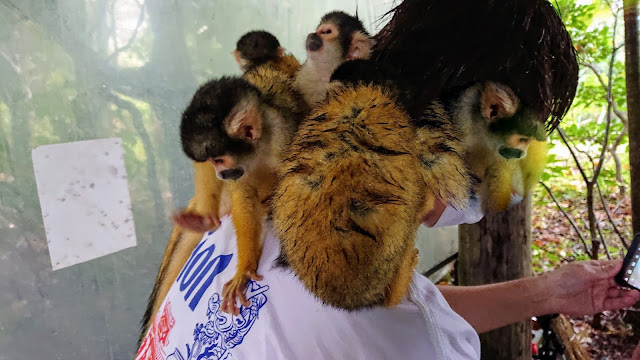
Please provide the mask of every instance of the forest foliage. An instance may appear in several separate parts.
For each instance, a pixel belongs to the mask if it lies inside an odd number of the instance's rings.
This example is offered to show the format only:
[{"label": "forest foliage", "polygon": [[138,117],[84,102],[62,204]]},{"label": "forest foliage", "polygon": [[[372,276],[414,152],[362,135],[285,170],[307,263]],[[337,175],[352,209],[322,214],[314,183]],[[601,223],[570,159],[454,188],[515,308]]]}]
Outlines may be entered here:
[{"label": "forest foliage", "polygon": [[[534,271],[540,272],[554,268],[564,261],[594,258],[619,257],[623,248],[631,242],[631,231],[629,193],[628,120],[626,113],[626,101],[624,45],[624,32],[622,2],[561,0],[556,2],[556,6],[572,37],[580,65],[580,77],[577,95],[571,109],[558,129],[551,134],[548,164],[542,177],[542,184],[534,195],[535,204],[533,217],[534,237]],[[594,241],[598,250],[594,252]]]}]

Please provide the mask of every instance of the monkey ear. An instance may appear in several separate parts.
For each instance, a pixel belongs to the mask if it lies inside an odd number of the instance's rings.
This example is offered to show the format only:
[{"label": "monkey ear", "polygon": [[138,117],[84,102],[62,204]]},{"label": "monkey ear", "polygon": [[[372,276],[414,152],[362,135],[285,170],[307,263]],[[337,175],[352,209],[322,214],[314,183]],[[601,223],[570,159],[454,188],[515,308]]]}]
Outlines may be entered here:
[{"label": "monkey ear", "polygon": [[248,64],[248,61],[244,59],[238,50],[237,49],[232,52],[232,53],[236,61],[240,67],[243,71]]},{"label": "monkey ear", "polygon": [[487,82],[484,87],[481,94],[480,103],[481,113],[484,118],[491,120],[513,116],[517,110],[519,105],[519,99],[511,89],[505,85],[493,82]]},{"label": "monkey ear", "polygon": [[285,49],[284,48],[279,46],[277,50],[277,55],[279,58],[283,57],[285,53]]},{"label": "monkey ear", "polygon": [[255,103],[249,103],[226,120],[226,129],[229,136],[246,140],[252,142],[261,137],[262,117]]},{"label": "monkey ear", "polygon": [[371,38],[361,31],[357,31],[353,33],[352,39],[347,55],[346,60],[360,59],[369,59],[375,42]]}]

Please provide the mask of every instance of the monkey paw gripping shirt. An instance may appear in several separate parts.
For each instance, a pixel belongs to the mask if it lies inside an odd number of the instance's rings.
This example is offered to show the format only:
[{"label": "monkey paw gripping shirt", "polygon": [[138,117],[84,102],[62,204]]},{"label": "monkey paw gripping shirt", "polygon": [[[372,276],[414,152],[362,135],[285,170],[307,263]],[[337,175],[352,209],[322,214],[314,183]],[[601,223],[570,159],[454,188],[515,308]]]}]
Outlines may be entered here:
[{"label": "monkey paw gripping shirt", "polygon": [[426,278],[414,273],[409,295],[398,306],[349,312],[325,306],[306,290],[291,271],[273,266],[279,251],[279,243],[267,221],[263,228],[264,247],[258,273],[264,276],[263,280],[249,282],[246,292],[251,307],[242,307],[238,317],[220,311],[222,289],[225,282],[234,276],[237,261],[235,229],[228,216],[217,231],[206,234],[197,246],[168,293],[138,351],[136,360],[181,360],[204,359],[208,360],[257,359],[480,359],[480,346],[478,336],[471,326],[451,309],[437,288]]}]

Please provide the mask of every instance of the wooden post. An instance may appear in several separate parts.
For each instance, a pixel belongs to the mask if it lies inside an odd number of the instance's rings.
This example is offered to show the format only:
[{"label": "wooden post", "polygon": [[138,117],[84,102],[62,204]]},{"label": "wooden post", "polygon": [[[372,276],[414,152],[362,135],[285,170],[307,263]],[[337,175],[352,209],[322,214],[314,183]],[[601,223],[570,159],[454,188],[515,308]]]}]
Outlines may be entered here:
[{"label": "wooden post", "polygon": [[[459,243],[458,278],[460,286],[480,285],[511,280],[532,275],[531,254],[531,200],[528,196],[524,201],[505,212],[489,214],[477,224],[459,226]],[[496,359],[505,360],[522,359],[531,360],[531,319],[522,319],[522,322],[500,328],[480,335],[483,360]]]},{"label": "wooden post", "polygon": [[633,233],[640,232],[640,70],[638,30],[637,18],[638,14],[638,0],[624,0],[625,46],[625,61],[627,105],[629,128],[629,154],[631,185],[632,217]]},{"label": "wooden post", "polygon": [[565,315],[560,315],[551,321],[551,328],[554,332],[559,340],[565,346],[564,354],[563,354],[566,360],[592,360],[587,350],[580,342],[574,331],[571,323]]}]

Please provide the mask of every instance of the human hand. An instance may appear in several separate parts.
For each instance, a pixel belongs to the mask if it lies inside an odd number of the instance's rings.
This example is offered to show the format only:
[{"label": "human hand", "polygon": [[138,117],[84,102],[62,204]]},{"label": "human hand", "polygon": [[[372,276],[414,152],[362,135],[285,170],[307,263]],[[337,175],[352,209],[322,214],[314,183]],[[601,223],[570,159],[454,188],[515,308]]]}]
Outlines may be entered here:
[{"label": "human hand", "polygon": [[183,210],[179,212],[172,214],[171,218],[174,223],[184,229],[190,230],[196,232],[204,232],[217,229],[221,224],[219,219],[217,215],[215,214],[198,215],[198,214],[188,212]]},{"label": "human hand", "polygon": [[617,260],[602,260],[582,261],[574,262],[542,275],[547,277],[545,283],[549,290],[550,301],[554,312],[577,316],[591,315],[606,310],[613,310],[628,307],[640,300],[640,291],[622,288],[618,286],[614,279],[615,275],[619,272],[622,266],[622,259]]}]

